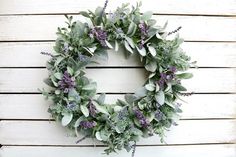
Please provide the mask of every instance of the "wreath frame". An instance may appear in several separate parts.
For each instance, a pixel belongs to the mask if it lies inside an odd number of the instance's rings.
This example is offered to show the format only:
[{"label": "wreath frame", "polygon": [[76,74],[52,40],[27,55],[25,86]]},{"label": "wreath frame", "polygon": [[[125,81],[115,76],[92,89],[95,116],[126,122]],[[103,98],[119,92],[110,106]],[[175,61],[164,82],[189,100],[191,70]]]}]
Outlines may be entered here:
[{"label": "wreath frame", "polygon": [[[49,76],[43,81],[52,88],[48,90],[42,89],[41,91],[46,98],[51,98],[53,103],[48,110],[56,121],[58,121],[76,136],[83,134],[83,138],[77,141],[77,143],[87,138],[94,138],[106,144],[108,148],[104,150],[106,154],[125,148],[128,152],[133,149],[132,155],[134,155],[136,143],[141,137],[149,137],[155,134],[159,135],[161,142],[164,142],[164,134],[172,125],[176,125],[176,122],[179,118],[179,113],[182,112],[178,101],[187,89],[181,84],[181,80],[191,78],[193,74],[185,72],[194,64],[191,60],[180,47],[183,41],[178,35],[172,36],[179,31],[181,27],[171,32],[166,32],[165,30],[167,23],[162,27],[156,25],[156,20],[152,19],[152,12],[149,11],[142,14],[140,13],[141,2],[129,9],[128,4],[124,4],[116,9],[114,13],[104,14],[108,1],[106,0],[104,7],[98,7],[95,12],[89,11],[80,12],[81,15],[90,20],[90,22],[73,21],[73,17],[65,15],[67,19],[67,27],[58,28],[57,33],[58,37],[55,44],[53,54],[45,52],[41,53],[51,57],[46,66],[49,72]],[[92,63],[96,63],[100,59],[104,60],[108,59],[108,55],[107,50],[112,49],[118,51],[120,46],[124,48],[123,52],[128,58],[134,54],[138,54],[141,62],[144,64],[145,69],[149,72],[149,76],[143,86],[138,89],[134,94],[125,94],[125,100],[118,100],[113,104],[105,104],[105,93],[96,96],[97,83],[86,77],[86,66]],[[171,35],[173,39],[168,39]]]}]

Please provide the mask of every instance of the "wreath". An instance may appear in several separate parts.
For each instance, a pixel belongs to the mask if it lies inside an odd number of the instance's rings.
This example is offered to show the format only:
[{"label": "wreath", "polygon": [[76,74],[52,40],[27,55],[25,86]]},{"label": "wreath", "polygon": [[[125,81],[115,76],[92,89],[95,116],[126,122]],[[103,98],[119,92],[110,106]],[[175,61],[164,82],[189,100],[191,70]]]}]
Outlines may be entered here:
[{"label": "wreath", "polygon": [[[176,101],[180,99],[180,96],[185,94],[186,88],[181,85],[181,80],[191,78],[193,74],[184,72],[191,67],[190,57],[186,55],[180,47],[180,44],[184,41],[177,35],[173,36],[181,27],[171,32],[165,32],[166,24],[162,27],[156,25],[156,20],[152,19],[152,12],[149,11],[142,14],[140,11],[141,2],[129,9],[129,4],[123,4],[112,13],[105,14],[105,11],[108,1],[106,1],[104,7],[97,7],[95,11],[79,12],[89,22],[73,21],[72,16],[66,16],[67,20],[67,27],[58,28],[56,41],[53,54],[45,52],[41,53],[51,56],[46,66],[49,72],[49,77],[43,81],[52,88],[47,90],[43,89],[42,92],[46,97],[52,99],[53,104],[49,106],[49,111],[55,120],[61,122],[62,125],[72,131],[75,136],[84,135],[77,143],[87,138],[94,138],[108,146],[104,151],[108,154],[124,148],[128,151],[133,150],[134,155],[136,143],[141,137],[149,137],[155,134],[159,135],[162,142],[166,130],[175,125],[181,111],[180,106],[181,104]],[[107,50],[112,49],[118,51],[122,46],[125,56],[130,57],[134,54],[138,54],[140,59],[149,75],[143,86],[138,89],[134,94],[126,94],[124,100],[119,99],[113,104],[109,104],[105,103],[105,94],[100,94],[98,97],[96,91],[97,86],[95,81],[86,77],[86,66],[92,63],[99,63],[98,59],[107,59],[108,55]],[[172,35],[172,39],[167,38]]]}]

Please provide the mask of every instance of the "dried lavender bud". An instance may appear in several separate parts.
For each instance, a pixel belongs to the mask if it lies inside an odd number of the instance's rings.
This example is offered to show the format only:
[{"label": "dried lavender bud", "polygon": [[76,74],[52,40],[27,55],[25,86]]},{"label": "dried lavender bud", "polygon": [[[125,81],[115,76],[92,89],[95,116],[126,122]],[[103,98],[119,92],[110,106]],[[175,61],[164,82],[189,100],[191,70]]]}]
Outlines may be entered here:
[{"label": "dried lavender bud", "polygon": [[104,4],[104,6],[101,13],[101,16],[104,14],[108,3],[108,0],[106,0]]},{"label": "dried lavender bud", "polygon": [[138,26],[140,30],[141,34],[141,42],[139,43],[139,47],[140,49],[143,48],[145,41],[146,38],[148,34],[148,26],[143,22],[138,25]]},{"label": "dried lavender bud", "polygon": [[190,96],[194,94],[194,92],[189,92],[191,93],[178,93],[182,96]]},{"label": "dried lavender bud", "polygon": [[95,106],[92,102],[91,100],[88,105],[89,107],[89,114],[93,117],[95,117],[98,111],[97,110]]},{"label": "dried lavender bud", "polygon": [[148,127],[150,123],[149,122],[145,117],[142,112],[138,109],[136,109],[135,108],[134,113],[136,117],[139,121],[140,125],[145,128],[147,128]]},{"label": "dried lavender bud", "polygon": [[67,109],[71,110],[75,110],[77,105],[75,102],[71,102],[73,103],[69,103],[67,106]]},{"label": "dried lavender bud", "polygon": [[62,81],[61,79],[58,83],[59,87],[59,89],[64,91],[64,93],[68,93],[70,89],[71,89],[75,87],[75,80],[71,77],[70,76],[68,72],[66,70],[63,75]]},{"label": "dried lavender bud", "polygon": [[41,54],[51,56],[49,57],[54,57],[51,53],[45,52],[41,52]]},{"label": "dried lavender bud", "polygon": [[118,116],[119,120],[123,120],[127,118],[128,112],[127,108],[125,106],[125,108],[118,112]]},{"label": "dried lavender bud", "polygon": [[81,126],[85,129],[89,129],[94,127],[98,124],[94,121],[82,121],[80,122],[80,126]]},{"label": "dried lavender bud", "polygon": [[178,28],[168,33],[168,35],[170,35],[178,32],[182,27],[180,25]]},{"label": "dried lavender bud", "polygon": [[96,27],[92,29],[90,33],[90,34],[94,35],[97,40],[99,41],[102,46],[106,47],[107,46],[105,42],[105,41],[107,38],[107,32],[98,27]]}]

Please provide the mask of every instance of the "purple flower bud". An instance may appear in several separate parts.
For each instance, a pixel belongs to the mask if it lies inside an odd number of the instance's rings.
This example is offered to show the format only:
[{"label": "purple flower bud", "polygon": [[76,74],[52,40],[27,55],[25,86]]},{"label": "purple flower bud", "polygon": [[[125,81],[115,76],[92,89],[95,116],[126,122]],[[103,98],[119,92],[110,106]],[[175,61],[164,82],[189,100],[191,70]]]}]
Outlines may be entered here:
[{"label": "purple flower bud", "polygon": [[142,112],[138,109],[136,109],[135,108],[134,113],[136,117],[139,121],[139,122],[142,127],[147,128],[148,127],[150,123],[145,117]]},{"label": "purple flower bud", "polygon": [[92,102],[91,100],[88,105],[89,107],[89,114],[93,117],[95,117],[97,113],[98,112],[96,108]]},{"label": "purple flower bud", "polygon": [[85,129],[89,129],[94,127],[98,124],[94,121],[82,121],[79,123],[81,124],[79,125]]},{"label": "purple flower bud", "polygon": [[92,29],[90,33],[94,35],[96,39],[100,42],[102,46],[106,47],[107,46],[105,42],[105,41],[107,38],[107,32],[103,30],[99,27],[96,27]]},{"label": "purple flower bud", "polygon": [[70,76],[68,72],[66,70],[63,75],[62,80],[59,81],[58,84],[59,85],[59,89],[64,91],[64,93],[68,93],[70,89],[74,88],[75,86],[75,80],[71,77]]}]

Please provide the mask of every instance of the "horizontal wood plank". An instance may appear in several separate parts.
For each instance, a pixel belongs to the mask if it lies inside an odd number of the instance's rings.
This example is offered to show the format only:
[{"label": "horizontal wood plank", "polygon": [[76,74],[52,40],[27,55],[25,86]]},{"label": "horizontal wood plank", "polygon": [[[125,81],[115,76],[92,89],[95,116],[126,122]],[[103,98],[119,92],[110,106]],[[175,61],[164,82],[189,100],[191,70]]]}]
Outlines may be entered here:
[{"label": "horizontal wood plank", "polygon": [[[195,157],[232,157],[236,156],[236,144],[229,144],[225,145],[221,144],[219,145],[202,145],[170,146],[155,146],[147,147],[137,146],[136,149],[135,157],[144,157],[148,154],[149,157],[156,157],[158,153],[158,157],[190,157],[188,156]],[[54,156],[61,157],[69,157],[67,156],[74,157],[98,157],[96,156],[105,157],[130,157],[132,153],[124,151],[120,151],[118,155],[114,153],[108,156],[103,154],[103,147],[41,147],[37,147],[27,146],[29,147],[21,146],[4,146],[1,150],[0,148],[1,157],[33,157],[31,156],[38,157],[50,157]]]},{"label": "horizontal wood plank", "polygon": [[[44,14],[73,13],[77,13],[82,10],[86,10],[89,9],[94,10],[98,5],[103,6],[105,0],[82,0],[78,1],[74,0],[49,0],[51,1],[43,0],[38,1],[28,0],[21,0],[21,4],[16,0],[1,0],[0,4],[1,6],[0,10],[0,14]],[[212,0],[197,0],[199,1],[189,0],[188,1],[182,0],[175,1],[169,0],[154,0],[156,1],[148,0],[143,1],[142,11],[152,10],[153,12],[161,14],[190,14],[213,15],[236,15],[236,2],[233,0],[218,1]],[[130,3],[134,5],[137,1],[125,0],[121,0],[117,1],[109,1],[107,11],[113,10],[122,3]]]},{"label": "horizontal wood plank", "polygon": [[[86,69],[88,78],[91,78],[96,81],[98,85],[97,92],[114,93],[130,93],[135,92],[137,88],[141,87],[147,77],[147,73],[144,69],[140,68],[129,68],[131,69],[123,68],[112,69],[102,68],[97,69]],[[188,88],[189,92],[204,93],[224,93],[226,92],[235,93],[236,86],[235,75],[236,69],[232,68],[217,68],[211,69],[208,68],[204,69],[192,69],[194,76],[192,79],[182,81],[184,85]],[[6,92],[12,93],[16,92],[23,93],[21,92],[32,93],[39,92],[38,88],[47,88],[47,85],[43,81],[48,75],[46,69],[11,69],[5,68],[0,70],[0,83],[0,92]]]},{"label": "horizontal wood plank", "polygon": [[[180,36],[184,38],[187,42],[189,40],[192,41],[236,41],[236,19],[233,17],[219,17],[185,16],[165,16],[161,15],[159,16],[155,16],[159,25],[163,25],[167,20],[169,24],[166,31],[174,31],[177,27],[182,26],[182,30],[180,32]],[[55,32],[56,32],[58,26],[63,26],[65,19],[62,15],[47,15],[43,16],[0,16],[0,23],[1,21],[0,30],[0,41],[14,41],[29,40],[33,41],[38,40],[55,40],[56,36]],[[75,19],[80,19],[82,20],[81,16],[75,16]]]},{"label": "horizontal wood plank", "polygon": [[[186,102],[181,107],[183,111],[181,114],[181,119],[193,119],[216,118],[236,118],[236,94],[195,94],[189,97],[182,97]],[[51,117],[47,111],[48,107],[51,102],[45,100],[41,94],[2,94],[0,97],[0,119],[51,119]],[[107,93],[105,102],[110,104],[115,103],[117,99],[124,99],[124,95],[120,94],[111,95]]]},{"label": "horizontal wood plank", "polygon": [[[0,135],[0,143],[3,145],[76,145],[75,142],[82,137],[73,137],[69,135],[63,127],[59,123],[43,121],[6,121],[2,120],[4,121],[0,121],[0,126],[1,130]],[[236,138],[235,130],[236,132],[235,124],[236,120],[182,120],[178,122],[179,125],[171,128],[166,134],[167,136],[165,140],[167,144],[187,144],[210,143],[231,143],[235,142]],[[136,144],[143,145],[157,145],[161,144],[158,136],[154,136],[150,138],[142,139]],[[87,139],[77,145],[92,145],[96,144],[100,145],[102,144],[96,141],[97,140]]]},{"label": "horizontal wood plank", "polygon": [[[20,42],[14,43],[0,43],[0,67],[45,67],[47,61],[50,57],[40,54],[41,51],[48,52],[53,52],[53,48],[54,42]],[[236,67],[236,52],[235,54],[236,47],[236,43],[204,42],[186,42],[181,46],[186,52],[191,57],[193,61],[197,61],[197,65],[200,67]],[[127,59],[122,55],[124,53],[120,52],[118,53],[113,51],[109,51],[109,59],[106,61],[98,61],[101,63],[96,65],[91,65],[98,67],[104,66],[113,67],[138,67],[142,66],[136,54]]]}]

